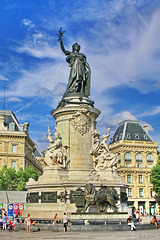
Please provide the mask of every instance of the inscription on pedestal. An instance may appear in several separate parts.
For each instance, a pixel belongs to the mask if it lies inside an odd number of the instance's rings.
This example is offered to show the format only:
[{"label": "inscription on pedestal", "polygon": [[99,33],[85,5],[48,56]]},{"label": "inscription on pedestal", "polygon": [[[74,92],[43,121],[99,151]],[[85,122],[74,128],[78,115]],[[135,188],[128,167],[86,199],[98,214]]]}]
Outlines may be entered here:
[{"label": "inscription on pedestal", "polygon": [[41,203],[57,203],[57,192],[42,192],[41,195]]},{"label": "inscription on pedestal", "polygon": [[76,189],[76,191],[71,191],[70,194],[70,201],[71,203],[75,203],[75,204],[77,208],[77,212],[79,212],[83,211],[85,206],[85,201],[84,192],[81,188],[77,188],[79,189]]},{"label": "inscription on pedestal", "polygon": [[30,193],[30,194],[28,198],[30,203],[38,203],[39,201],[39,193]]}]

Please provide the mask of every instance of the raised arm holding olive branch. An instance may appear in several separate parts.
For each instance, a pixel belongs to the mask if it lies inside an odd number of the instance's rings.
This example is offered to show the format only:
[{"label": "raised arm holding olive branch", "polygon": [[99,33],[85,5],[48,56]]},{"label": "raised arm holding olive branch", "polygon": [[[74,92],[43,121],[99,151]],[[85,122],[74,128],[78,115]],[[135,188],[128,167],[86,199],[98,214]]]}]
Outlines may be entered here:
[{"label": "raised arm holding olive branch", "polygon": [[67,57],[66,60],[69,64],[69,67],[71,67],[69,79],[66,92],[65,94],[78,93],[85,94],[83,95],[89,96],[90,94],[90,82],[91,70],[89,65],[86,60],[86,56],[82,53],[79,53],[80,49],[80,45],[78,45],[78,43],[73,44],[72,48],[72,52],[69,51],[65,49],[62,38],[64,31],[62,31],[62,28],[60,28],[58,36],[59,37],[58,41],[60,42],[61,49]]}]

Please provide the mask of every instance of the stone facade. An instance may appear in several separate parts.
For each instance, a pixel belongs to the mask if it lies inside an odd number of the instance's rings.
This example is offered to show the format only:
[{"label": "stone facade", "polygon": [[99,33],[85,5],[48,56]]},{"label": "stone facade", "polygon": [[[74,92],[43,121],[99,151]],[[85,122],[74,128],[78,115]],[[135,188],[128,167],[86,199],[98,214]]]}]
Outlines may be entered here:
[{"label": "stone facade", "polygon": [[0,111],[0,168],[1,168],[5,165],[7,165],[8,169],[10,167],[17,169],[21,166],[24,170],[27,167],[32,166],[38,171],[42,171],[42,167],[41,165],[36,159],[33,155],[33,151],[34,143],[29,136],[28,131],[29,123],[19,124],[13,112],[11,111]]},{"label": "stone facade", "polygon": [[[113,137],[109,146],[110,150],[117,155],[118,161],[118,173],[121,177],[125,183],[129,184],[128,191],[128,204],[131,208],[133,206],[137,209],[142,208],[139,206],[143,206],[143,210],[145,209],[149,215],[153,211],[159,211],[159,208],[154,197],[153,186],[150,182],[151,168],[156,164],[158,156],[157,155],[157,142],[153,142],[148,134],[147,129],[142,127],[139,122],[135,121],[125,121],[120,123]],[[133,132],[124,132],[128,124],[130,124]],[[136,123],[136,130],[134,129]],[[136,138],[137,135],[140,138]],[[118,139],[121,138],[121,140]]]}]

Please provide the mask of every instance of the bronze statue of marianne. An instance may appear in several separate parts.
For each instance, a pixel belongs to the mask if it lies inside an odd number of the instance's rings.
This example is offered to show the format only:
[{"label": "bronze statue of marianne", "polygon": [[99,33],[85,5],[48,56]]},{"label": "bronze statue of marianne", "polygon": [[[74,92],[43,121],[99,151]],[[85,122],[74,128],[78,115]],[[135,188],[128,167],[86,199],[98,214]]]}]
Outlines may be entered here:
[{"label": "bronze statue of marianne", "polygon": [[80,45],[78,45],[78,43],[73,44],[72,48],[72,52],[69,51],[65,49],[63,43],[62,38],[64,31],[62,33],[62,28],[60,28],[58,36],[59,37],[58,41],[60,42],[61,49],[67,57],[66,56],[66,61],[68,62],[70,67],[71,67],[69,79],[66,92],[65,91],[65,95],[67,94],[76,93],[80,93],[85,95],[88,96],[90,95],[90,82],[91,70],[89,65],[86,60],[86,56],[82,53],[78,52],[80,51]]}]

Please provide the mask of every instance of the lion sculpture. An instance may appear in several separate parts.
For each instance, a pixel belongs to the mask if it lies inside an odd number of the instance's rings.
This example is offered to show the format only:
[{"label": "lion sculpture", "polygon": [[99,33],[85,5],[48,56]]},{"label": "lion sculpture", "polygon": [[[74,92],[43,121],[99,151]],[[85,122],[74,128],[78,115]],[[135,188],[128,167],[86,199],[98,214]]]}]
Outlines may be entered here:
[{"label": "lion sculpture", "polygon": [[86,212],[90,205],[96,205],[97,209],[97,212],[100,212],[100,210],[104,212],[108,206],[109,205],[111,206],[109,207],[114,209],[114,212],[116,212],[118,208],[117,207],[115,203],[115,201],[119,199],[117,194],[114,189],[106,188],[102,186],[98,191],[95,188],[93,184],[89,183],[90,184],[86,184],[84,191],[84,195],[86,203],[85,206],[84,212]]}]

